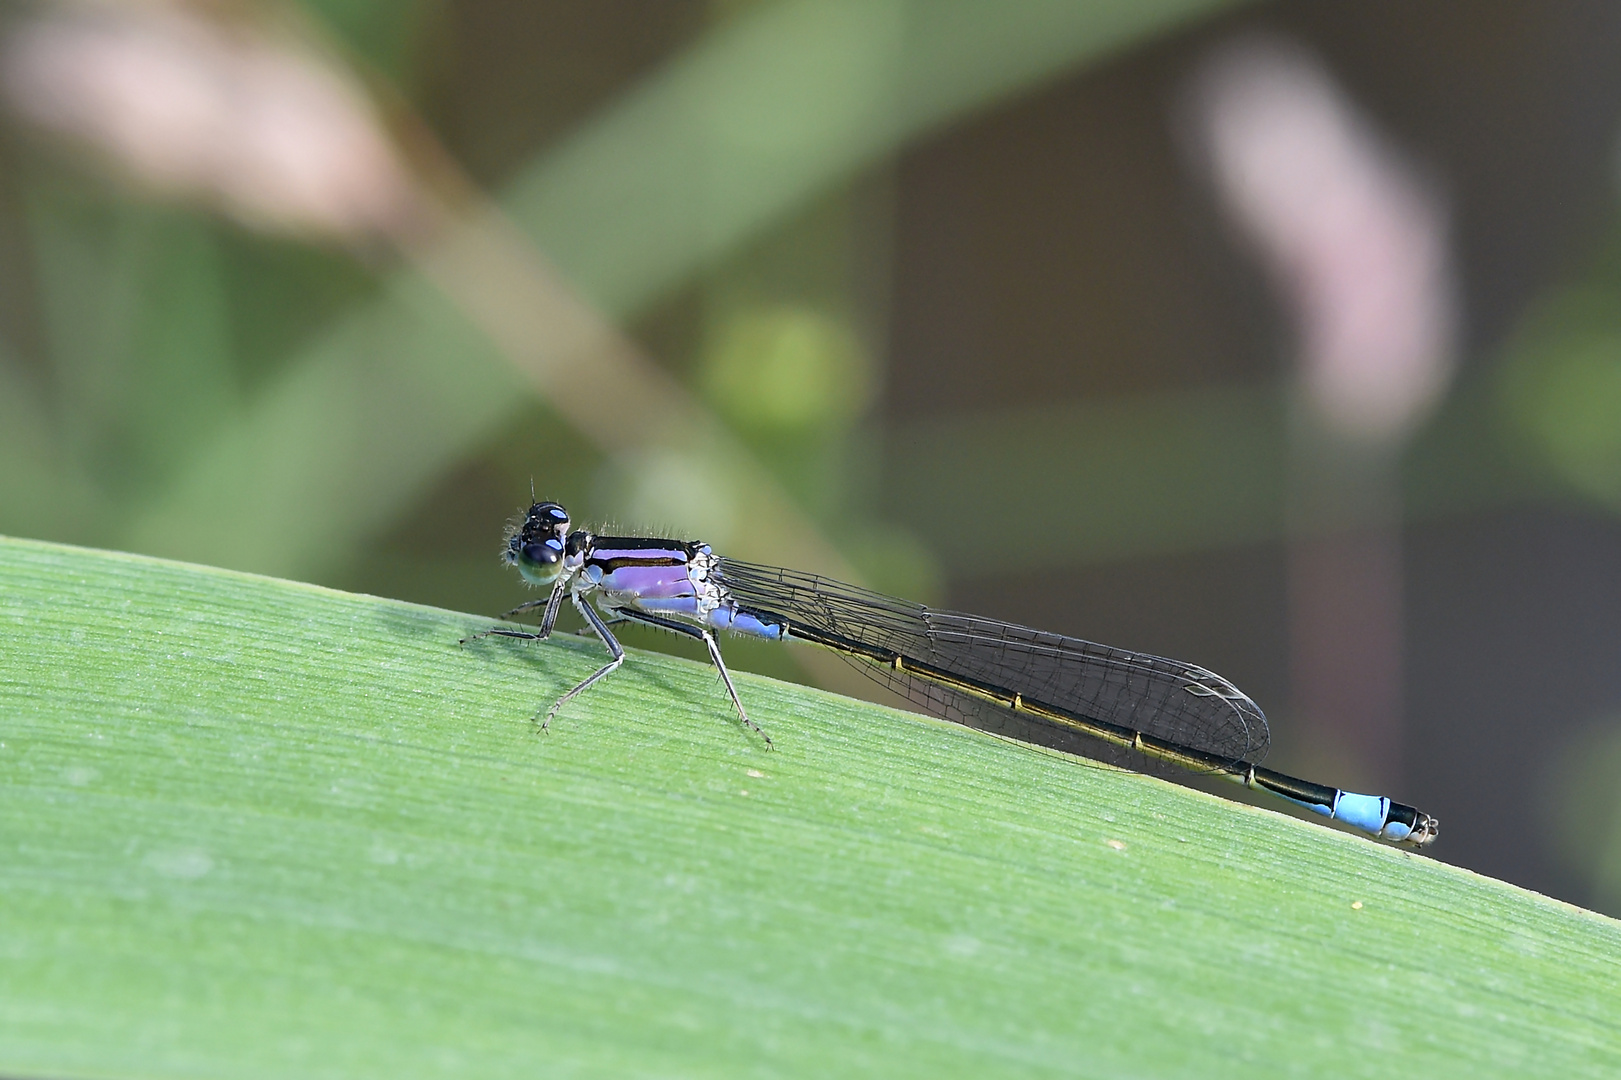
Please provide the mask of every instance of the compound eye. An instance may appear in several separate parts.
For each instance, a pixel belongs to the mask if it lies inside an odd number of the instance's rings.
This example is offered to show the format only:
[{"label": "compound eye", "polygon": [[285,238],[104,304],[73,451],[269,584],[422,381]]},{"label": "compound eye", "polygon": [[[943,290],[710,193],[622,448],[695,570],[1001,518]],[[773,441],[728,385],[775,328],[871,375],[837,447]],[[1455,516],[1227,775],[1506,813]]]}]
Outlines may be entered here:
[{"label": "compound eye", "polygon": [[547,530],[560,533],[566,531],[569,524],[569,517],[566,511],[561,505],[554,503],[537,503],[530,508],[529,517],[531,524],[538,525]]},{"label": "compound eye", "polygon": [[556,564],[561,559],[563,552],[563,546],[557,539],[549,539],[541,543],[533,543],[525,544],[522,549],[522,555],[525,561],[535,565],[546,566]]}]

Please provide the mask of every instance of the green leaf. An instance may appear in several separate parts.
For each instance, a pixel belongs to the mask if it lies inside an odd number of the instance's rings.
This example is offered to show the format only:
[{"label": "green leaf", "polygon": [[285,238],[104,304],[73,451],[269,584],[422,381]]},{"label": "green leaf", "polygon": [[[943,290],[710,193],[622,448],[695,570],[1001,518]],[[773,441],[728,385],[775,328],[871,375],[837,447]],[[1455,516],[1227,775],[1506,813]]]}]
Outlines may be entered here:
[{"label": "green leaf", "polygon": [[708,668],[642,653],[537,734],[529,716],[603,660],[592,641],[456,643],[488,619],[229,572],[25,541],[0,540],[0,853],[0,1074],[24,1076],[730,1076],[1574,1076],[1621,1072],[1621,926],[1609,919],[1355,836],[868,704],[743,674],[738,688],[778,749],[742,731]]}]

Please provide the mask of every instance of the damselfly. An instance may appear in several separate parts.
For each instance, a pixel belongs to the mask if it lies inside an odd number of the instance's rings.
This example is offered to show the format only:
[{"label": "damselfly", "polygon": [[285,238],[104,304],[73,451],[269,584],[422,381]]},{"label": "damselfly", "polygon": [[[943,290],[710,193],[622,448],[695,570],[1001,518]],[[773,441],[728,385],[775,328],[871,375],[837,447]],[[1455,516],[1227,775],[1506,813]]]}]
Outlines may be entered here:
[{"label": "damselfly", "polygon": [[621,666],[626,655],[609,625],[632,621],[702,640],[742,721],[770,745],[770,738],[749,718],[722,658],[715,632],[721,630],[774,641],[801,640],[833,649],[934,715],[1091,757],[1135,754],[1274,794],[1383,840],[1423,847],[1437,837],[1437,820],[1409,805],[1297,779],[1258,765],[1269,746],[1269,731],[1261,708],[1226,679],[1195,665],[957,612],[937,610],[807,573],[739,561],[715,554],[707,544],[667,539],[600,536],[570,526],[569,514],[558,503],[536,501],[509,534],[503,556],[529,583],[550,589],[548,596],[518,606],[504,616],[543,607],[537,630],[495,627],[466,641],[493,635],[538,641],[551,635],[563,601],[570,600],[608,650],[612,659],[553,703],[542,724],[543,730],[562,706]]}]

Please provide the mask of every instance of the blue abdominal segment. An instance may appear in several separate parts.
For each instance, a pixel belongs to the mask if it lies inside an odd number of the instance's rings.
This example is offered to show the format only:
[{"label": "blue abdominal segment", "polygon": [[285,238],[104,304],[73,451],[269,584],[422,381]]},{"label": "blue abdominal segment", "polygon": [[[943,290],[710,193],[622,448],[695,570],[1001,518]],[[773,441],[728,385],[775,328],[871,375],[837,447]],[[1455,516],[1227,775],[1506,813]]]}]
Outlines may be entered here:
[{"label": "blue abdominal segment", "polygon": [[709,625],[713,628],[773,641],[782,640],[785,635],[784,627],[778,623],[764,621],[746,612],[741,612],[730,606],[722,606],[711,611],[708,617]]}]

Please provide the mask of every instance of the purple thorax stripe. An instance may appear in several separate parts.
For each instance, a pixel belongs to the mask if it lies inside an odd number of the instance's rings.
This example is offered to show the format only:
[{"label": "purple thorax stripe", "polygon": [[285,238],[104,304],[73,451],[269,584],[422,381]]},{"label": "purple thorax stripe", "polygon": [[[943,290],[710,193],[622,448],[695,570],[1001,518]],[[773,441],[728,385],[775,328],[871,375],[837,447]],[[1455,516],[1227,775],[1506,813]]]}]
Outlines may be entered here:
[{"label": "purple thorax stripe", "polygon": [[684,547],[667,546],[655,547],[650,545],[633,547],[601,546],[594,547],[586,564],[602,573],[600,585],[607,592],[655,602],[649,609],[670,610],[668,606],[657,602],[695,597],[696,591],[687,573],[690,552]]},{"label": "purple thorax stripe", "polygon": [[683,548],[666,547],[654,548],[612,548],[597,546],[592,549],[587,565],[598,565],[607,573],[622,566],[685,566],[689,558],[688,552]]}]

